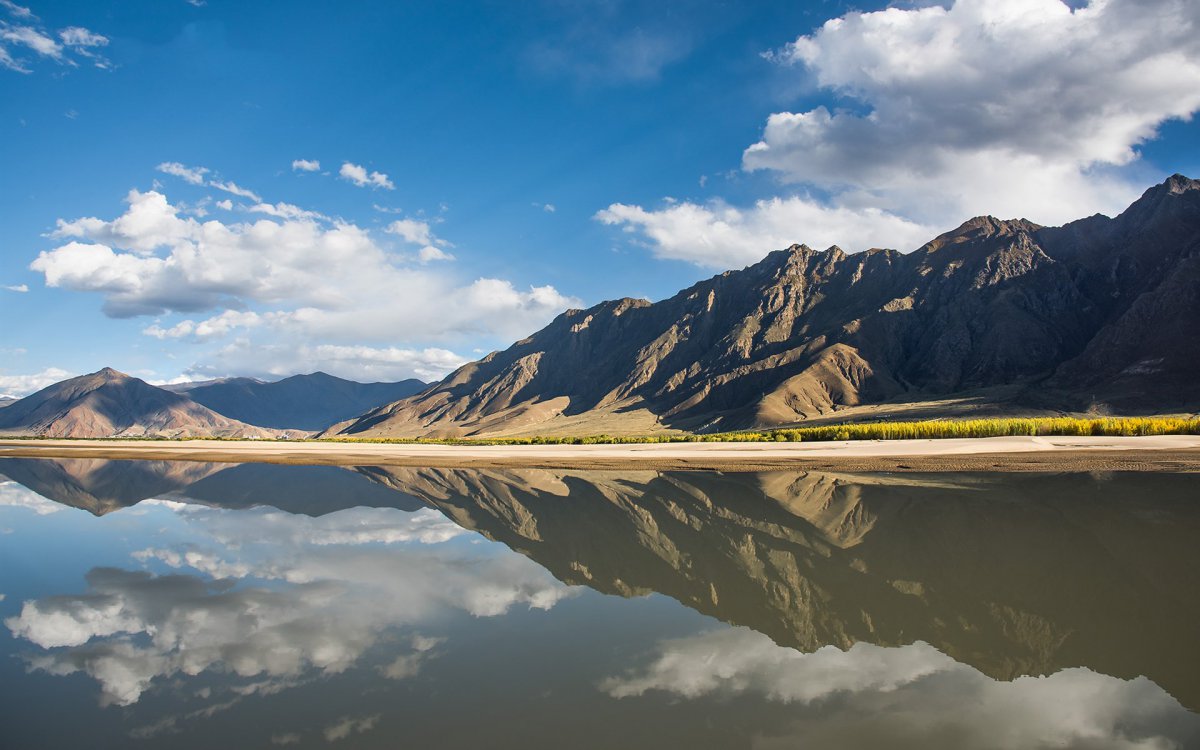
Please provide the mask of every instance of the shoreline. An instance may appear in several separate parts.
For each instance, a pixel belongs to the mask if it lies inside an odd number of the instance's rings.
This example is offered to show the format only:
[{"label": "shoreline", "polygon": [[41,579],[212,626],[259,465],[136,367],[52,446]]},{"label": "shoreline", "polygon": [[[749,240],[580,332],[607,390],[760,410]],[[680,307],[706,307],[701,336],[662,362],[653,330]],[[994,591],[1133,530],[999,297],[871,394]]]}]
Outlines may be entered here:
[{"label": "shoreline", "polygon": [[846,441],[795,443],[692,443],[505,446],[263,441],[0,439],[0,457],[168,460],[226,463],[262,463],[322,465],[384,465],[450,468],[708,470],[724,471],[811,470],[872,472],[955,472],[959,471],[1078,472],[1127,471],[1200,472],[1200,436],[1173,435],[1140,437],[1016,437]]}]

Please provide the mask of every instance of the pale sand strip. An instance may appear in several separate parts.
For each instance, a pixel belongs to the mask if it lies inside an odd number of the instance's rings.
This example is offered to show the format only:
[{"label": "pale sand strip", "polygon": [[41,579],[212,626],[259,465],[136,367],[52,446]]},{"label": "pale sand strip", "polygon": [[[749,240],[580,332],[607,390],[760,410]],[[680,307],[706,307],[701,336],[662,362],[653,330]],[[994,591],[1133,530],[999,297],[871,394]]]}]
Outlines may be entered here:
[{"label": "pale sand strip", "polygon": [[0,457],[99,458],[354,465],[369,464],[451,467],[519,467],[620,469],[624,468],[667,469],[707,468],[728,471],[773,469],[829,469],[871,471],[1105,471],[1128,470],[1155,471],[1200,471],[1200,436],[1157,436],[1153,437],[1016,437],[961,439],[787,443],[677,443],[617,445],[475,446],[268,441],[140,441],[0,440]]}]

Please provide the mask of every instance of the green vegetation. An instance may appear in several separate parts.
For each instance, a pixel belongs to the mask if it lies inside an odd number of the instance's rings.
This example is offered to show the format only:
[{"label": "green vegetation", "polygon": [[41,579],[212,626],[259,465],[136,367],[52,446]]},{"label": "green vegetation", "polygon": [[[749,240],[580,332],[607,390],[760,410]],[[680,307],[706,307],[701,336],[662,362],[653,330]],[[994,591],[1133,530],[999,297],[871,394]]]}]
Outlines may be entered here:
[{"label": "green vegetation", "polygon": [[420,438],[331,438],[344,442],[462,445],[564,445],[720,442],[778,442],[968,438],[1017,436],[1134,436],[1200,434],[1200,417],[1119,417],[1085,418],[1056,417],[1052,418],[1011,418],[860,423],[776,429],[767,431],[696,434],[691,433],[644,436],[618,436],[602,435],[571,437],[543,436],[526,437],[442,439]]}]

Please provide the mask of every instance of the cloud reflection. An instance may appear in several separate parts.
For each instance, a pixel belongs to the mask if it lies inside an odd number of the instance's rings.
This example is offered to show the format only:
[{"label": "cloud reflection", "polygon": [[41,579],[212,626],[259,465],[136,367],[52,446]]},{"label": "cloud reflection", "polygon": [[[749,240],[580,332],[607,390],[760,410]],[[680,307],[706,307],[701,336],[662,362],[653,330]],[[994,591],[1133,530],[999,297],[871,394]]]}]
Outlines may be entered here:
[{"label": "cloud reflection", "polygon": [[[27,657],[31,668],[58,675],[84,672],[101,683],[103,705],[135,703],[156,679],[215,671],[259,680],[262,690],[312,671],[335,675],[353,666],[387,629],[415,627],[444,613],[456,611],[479,617],[502,615],[515,606],[547,609],[573,592],[533,562],[493,545],[454,541],[465,532],[432,510],[407,513],[390,509],[354,508],[318,518],[291,515],[265,508],[238,512],[155,500],[149,507],[181,516],[187,521],[188,540],[134,552],[134,560],[180,572],[94,568],[87,576],[87,592],[26,601],[19,614],[4,621],[13,634],[47,651]],[[385,676],[401,679],[415,674],[442,640],[424,635],[410,638],[411,651],[396,658]]]},{"label": "cloud reflection", "polygon": [[952,746],[971,749],[1053,747],[1125,750],[1191,747],[1200,740],[1200,718],[1186,711],[1176,700],[1146,677],[1123,681],[1082,668],[1065,669],[1052,675],[997,681],[921,642],[896,649],[859,643],[843,651],[829,645],[808,654],[775,645],[769,638],[746,628],[736,627],[662,642],[648,664],[600,683],[601,690],[616,698],[628,698],[656,691],[687,699],[751,695],[797,706],[794,735],[761,738],[756,747],[793,747],[801,735],[807,747],[909,747]]}]

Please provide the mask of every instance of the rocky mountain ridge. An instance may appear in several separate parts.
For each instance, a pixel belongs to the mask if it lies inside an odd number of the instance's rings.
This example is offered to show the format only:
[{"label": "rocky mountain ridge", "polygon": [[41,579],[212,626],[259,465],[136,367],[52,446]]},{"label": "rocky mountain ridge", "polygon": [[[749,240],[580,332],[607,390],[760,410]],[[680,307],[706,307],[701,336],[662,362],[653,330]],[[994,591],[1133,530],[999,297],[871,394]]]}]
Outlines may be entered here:
[{"label": "rocky mountain ridge", "polygon": [[1147,192],[1116,219],[1097,215],[1058,228],[1024,221],[976,217],[909,254],[879,248],[849,255],[836,246],[819,252],[802,244],[771,253],[754,265],[702,281],[661,302],[625,298],[562,314],[539,332],[465,366],[422,393],[377,409],[326,431],[328,435],[435,437],[597,432],[650,432],[667,428],[706,431],[788,425],[855,405],[940,398],[979,389],[1017,386],[1017,403],[1054,410],[1172,411],[1200,406],[1200,342],[1192,333],[1200,323],[1200,183],[1177,174]]}]

